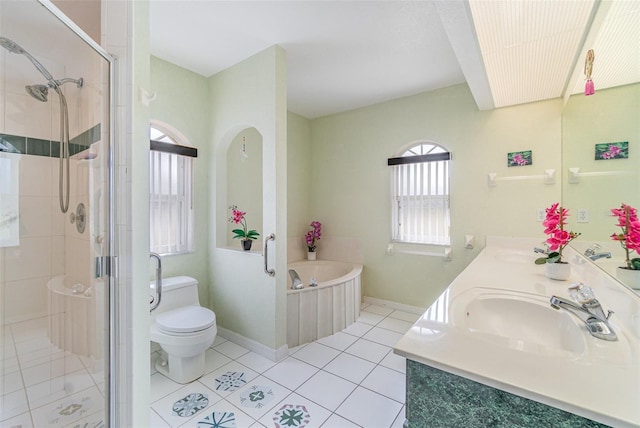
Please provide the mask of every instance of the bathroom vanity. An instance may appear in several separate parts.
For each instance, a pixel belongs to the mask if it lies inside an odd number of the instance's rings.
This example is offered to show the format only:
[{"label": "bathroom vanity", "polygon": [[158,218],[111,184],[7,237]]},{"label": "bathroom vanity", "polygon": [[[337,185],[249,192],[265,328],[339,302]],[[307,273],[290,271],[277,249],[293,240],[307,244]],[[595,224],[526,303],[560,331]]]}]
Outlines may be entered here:
[{"label": "bathroom vanity", "polygon": [[[545,278],[543,266],[533,264],[537,256],[532,250],[540,240],[488,237],[486,249],[460,274],[396,345],[393,352],[407,358],[406,427],[488,427],[539,427],[546,426],[591,427],[606,425],[621,427],[640,427],[640,298],[630,290],[622,286],[569,247],[564,250],[564,258],[572,264],[571,278],[565,282]],[[552,295],[571,301],[568,287],[577,281],[590,286],[605,312],[614,311],[607,323],[616,332],[617,340],[609,341],[592,336],[581,319],[563,308],[553,309],[549,303]]]}]

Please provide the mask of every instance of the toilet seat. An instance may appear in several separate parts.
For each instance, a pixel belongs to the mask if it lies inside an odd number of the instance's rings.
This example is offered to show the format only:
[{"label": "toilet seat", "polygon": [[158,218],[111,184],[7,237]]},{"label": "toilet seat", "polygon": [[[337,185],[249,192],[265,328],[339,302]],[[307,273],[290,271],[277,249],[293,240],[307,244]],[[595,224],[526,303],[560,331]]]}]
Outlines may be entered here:
[{"label": "toilet seat", "polygon": [[204,330],[215,324],[215,314],[210,310],[206,308],[198,306],[187,306],[160,313],[156,318],[156,324],[160,330],[169,333],[189,333]]}]

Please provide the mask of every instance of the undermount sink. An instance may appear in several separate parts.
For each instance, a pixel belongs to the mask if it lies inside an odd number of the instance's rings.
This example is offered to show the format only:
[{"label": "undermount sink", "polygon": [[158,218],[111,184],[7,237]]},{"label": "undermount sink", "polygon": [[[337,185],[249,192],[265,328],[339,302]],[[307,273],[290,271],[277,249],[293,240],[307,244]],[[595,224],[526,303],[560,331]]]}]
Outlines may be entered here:
[{"label": "undermount sink", "polygon": [[455,325],[466,329],[473,335],[500,345],[526,352],[548,355],[562,355],[570,357],[583,356],[586,351],[586,330],[582,328],[581,322],[565,311],[561,311],[551,308],[547,297],[524,293],[498,291],[490,289],[475,288],[465,292],[453,299],[451,310]]}]

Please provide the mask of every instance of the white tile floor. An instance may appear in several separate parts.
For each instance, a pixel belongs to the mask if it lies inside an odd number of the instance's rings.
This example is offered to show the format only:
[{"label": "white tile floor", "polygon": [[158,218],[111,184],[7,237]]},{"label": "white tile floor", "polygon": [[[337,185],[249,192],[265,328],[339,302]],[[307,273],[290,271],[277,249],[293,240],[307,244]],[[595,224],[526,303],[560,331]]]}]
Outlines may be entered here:
[{"label": "white tile floor", "polygon": [[[373,305],[364,305],[359,320],[342,332],[290,350],[288,358],[276,363],[233,343],[218,337],[206,355],[207,368],[205,376],[187,386],[174,383],[152,367],[151,382],[151,428],[179,427],[229,427],[244,428],[304,426],[309,427],[342,428],[355,427],[378,428],[401,427],[404,421],[405,383],[405,360],[393,353],[391,348],[400,337],[418,319],[418,315]],[[235,425],[229,422],[220,424],[220,420],[235,420]]]},{"label": "white tile floor", "polygon": [[24,428],[41,427],[103,426],[104,390],[103,373],[95,369],[96,364],[87,359],[62,350],[51,343],[48,336],[49,316],[5,326],[0,333],[2,340],[0,344],[0,427],[20,427]]}]

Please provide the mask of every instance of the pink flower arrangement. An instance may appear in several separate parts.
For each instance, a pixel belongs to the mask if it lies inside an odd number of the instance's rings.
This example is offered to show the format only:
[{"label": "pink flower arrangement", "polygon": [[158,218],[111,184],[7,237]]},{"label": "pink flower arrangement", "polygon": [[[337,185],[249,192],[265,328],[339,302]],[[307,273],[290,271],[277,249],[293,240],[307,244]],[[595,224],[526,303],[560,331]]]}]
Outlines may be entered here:
[{"label": "pink flower arrangement", "polygon": [[637,210],[629,205],[622,203],[621,207],[616,209],[611,210],[612,214],[618,217],[618,223],[615,225],[621,228],[621,233],[615,233],[611,235],[611,239],[618,241],[625,250],[626,258],[626,268],[633,270],[640,270],[640,258],[630,258],[630,252],[635,251],[640,255],[640,220],[638,219]]},{"label": "pink flower arrangement", "polygon": [[255,230],[247,230],[247,226],[245,216],[246,212],[239,210],[235,204],[229,207],[232,211],[232,215],[229,221],[238,224],[242,224],[242,229],[235,229],[231,231],[235,234],[232,238],[242,238],[243,240],[250,239],[255,240],[260,234]]},{"label": "pink flower arrangement", "polygon": [[579,233],[563,230],[566,224],[566,219],[568,215],[568,210],[559,206],[559,203],[555,203],[550,207],[546,209],[546,217],[542,224],[545,228],[544,233],[549,236],[546,241],[550,251],[546,257],[536,259],[535,264],[554,263],[563,263],[562,258],[562,252],[568,243],[580,235]]},{"label": "pink flower arrangement", "polygon": [[309,252],[314,252],[316,248],[316,243],[320,240],[321,236],[321,230],[322,226],[320,222],[316,221],[312,221],[310,225],[313,228],[307,232],[305,236],[305,241]]}]

